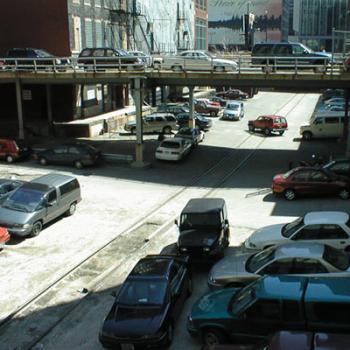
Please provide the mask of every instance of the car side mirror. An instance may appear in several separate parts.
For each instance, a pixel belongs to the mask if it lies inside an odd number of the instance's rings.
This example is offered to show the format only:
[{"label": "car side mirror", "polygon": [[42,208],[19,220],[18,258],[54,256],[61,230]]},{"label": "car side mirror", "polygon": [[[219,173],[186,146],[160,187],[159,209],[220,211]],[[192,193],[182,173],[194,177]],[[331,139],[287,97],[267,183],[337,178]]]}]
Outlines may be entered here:
[{"label": "car side mirror", "polygon": [[179,226],[178,225],[178,220],[176,218],[174,221],[175,225]]}]

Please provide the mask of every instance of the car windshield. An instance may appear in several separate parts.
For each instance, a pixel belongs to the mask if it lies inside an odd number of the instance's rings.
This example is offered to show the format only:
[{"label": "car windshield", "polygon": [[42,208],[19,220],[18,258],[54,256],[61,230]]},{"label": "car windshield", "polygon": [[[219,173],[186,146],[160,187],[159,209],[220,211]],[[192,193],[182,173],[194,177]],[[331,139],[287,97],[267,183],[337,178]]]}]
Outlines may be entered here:
[{"label": "car windshield", "polygon": [[250,284],[238,292],[238,294],[234,295],[231,306],[232,313],[238,315],[247,308],[247,306],[252,304],[252,303],[256,301],[256,298],[255,287],[258,281]]},{"label": "car windshield", "polygon": [[183,128],[179,130],[178,133],[178,134],[182,135],[180,134],[185,135],[192,135],[192,130],[189,128]]},{"label": "car windshield", "polygon": [[296,172],[296,169],[291,169],[291,170],[282,175],[283,179],[287,179],[288,178],[295,172]]},{"label": "car windshield", "polygon": [[198,114],[197,116],[196,114],[196,118],[201,121],[207,121],[208,119]]},{"label": "car windshield", "polygon": [[51,54],[44,50],[40,49],[41,50],[35,50],[35,51],[39,58],[40,57],[53,57],[52,54]]},{"label": "car windshield", "polygon": [[35,211],[38,206],[43,202],[44,198],[44,193],[40,191],[32,189],[23,188],[19,188],[13,193],[3,202],[2,206],[6,208],[26,212],[31,212]]},{"label": "car windshield", "polygon": [[167,281],[160,279],[138,279],[131,279],[126,281],[123,285],[117,299],[118,303],[125,305],[133,306],[137,305],[150,306],[163,305],[167,292]]},{"label": "car windshield", "polygon": [[163,141],[160,146],[160,147],[165,148],[176,149],[180,148],[180,143],[178,142],[167,141]]},{"label": "car windshield", "polygon": [[330,246],[326,245],[325,246],[325,247],[323,255],[324,260],[326,261],[335,267],[339,270],[347,270],[349,267],[349,256],[346,252],[338,250]]},{"label": "car windshield", "polygon": [[238,110],[239,109],[239,105],[235,104],[228,104],[226,108],[232,110]]},{"label": "car windshield", "polygon": [[247,261],[246,266],[246,270],[249,272],[254,273],[261,269],[264,266],[273,260],[275,255],[275,250],[274,246],[264,250],[251,256]]},{"label": "car windshield", "polygon": [[290,223],[287,224],[283,226],[281,231],[283,236],[287,238],[291,237],[296,231],[304,225],[304,221],[303,217],[300,217]]},{"label": "car windshield", "polygon": [[214,213],[192,214],[194,213],[188,214],[184,213],[183,215],[182,213],[180,220],[180,224],[183,229],[190,229],[194,227],[208,226],[213,227],[217,227],[221,225],[220,214],[218,213]]}]

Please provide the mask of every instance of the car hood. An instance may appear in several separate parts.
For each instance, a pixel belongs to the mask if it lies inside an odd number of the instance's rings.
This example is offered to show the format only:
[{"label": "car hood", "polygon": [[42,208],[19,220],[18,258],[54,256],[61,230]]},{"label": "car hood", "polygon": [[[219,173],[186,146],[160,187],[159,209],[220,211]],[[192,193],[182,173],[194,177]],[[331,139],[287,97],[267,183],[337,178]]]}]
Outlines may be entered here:
[{"label": "car hood", "polygon": [[178,241],[178,245],[181,247],[196,247],[200,246],[205,247],[210,247],[214,245],[218,239],[220,234],[220,230],[216,229],[191,229],[189,230],[183,230],[179,236]]},{"label": "car hood", "polygon": [[332,57],[332,54],[331,53],[323,52],[314,52],[313,55],[321,57],[325,57],[330,58]]},{"label": "car hood", "polygon": [[242,251],[240,252],[236,252],[233,254],[227,255],[216,263],[211,269],[209,275],[209,280],[211,279],[217,281],[223,280],[226,281],[242,277],[251,277],[255,275],[251,273],[246,270],[246,263],[248,259],[252,254],[252,253]]},{"label": "car hood", "polygon": [[223,59],[214,58],[213,61],[213,62],[218,63],[226,64],[234,66],[237,66],[237,63],[235,61]]},{"label": "car hood", "polygon": [[34,212],[28,212],[30,213],[9,209],[4,207],[0,207],[0,227],[2,223],[3,224],[10,227],[14,224],[26,224],[31,217],[36,213]]},{"label": "car hood", "polygon": [[289,240],[281,235],[282,229],[285,224],[277,224],[273,225],[267,226],[257,230],[248,238],[246,246],[249,248],[255,248],[251,245],[256,245],[256,248],[260,249],[268,245],[280,244]]},{"label": "car hood", "polygon": [[117,337],[138,337],[146,335],[151,335],[157,333],[161,327],[167,307],[165,309],[161,306],[155,307],[120,306],[115,304],[110,311],[103,324],[102,331],[103,333],[112,334]]},{"label": "car hood", "polygon": [[228,288],[219,291],[207,294],[201,297],[193,306],[189,318],[196,319],[205,319],[207,320],[211,318],[216,319],[225,319],[232,318],[231,314],[228,311],[228,307],[232,298],[241,288]]},{"label": "car hood", "polygon": [[237,115],[240,113],[238,112],[240,111],[236,110],[225,109],[223,113],[227,115]]}]

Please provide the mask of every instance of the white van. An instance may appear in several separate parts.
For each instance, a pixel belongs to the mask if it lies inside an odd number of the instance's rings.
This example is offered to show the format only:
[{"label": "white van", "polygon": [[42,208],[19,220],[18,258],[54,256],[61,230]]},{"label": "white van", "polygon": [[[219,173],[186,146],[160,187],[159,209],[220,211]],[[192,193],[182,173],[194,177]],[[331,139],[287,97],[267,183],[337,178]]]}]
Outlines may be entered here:
[{"label": "white van", "polygon": [[310,119],[309,123],[305,123],[300,126],[300,134],[304,140],[310,140],[313,138],[338,138],[342,137],[343,133],[344,123],[344,112],[328,112],[320,112],[316,114]]}]

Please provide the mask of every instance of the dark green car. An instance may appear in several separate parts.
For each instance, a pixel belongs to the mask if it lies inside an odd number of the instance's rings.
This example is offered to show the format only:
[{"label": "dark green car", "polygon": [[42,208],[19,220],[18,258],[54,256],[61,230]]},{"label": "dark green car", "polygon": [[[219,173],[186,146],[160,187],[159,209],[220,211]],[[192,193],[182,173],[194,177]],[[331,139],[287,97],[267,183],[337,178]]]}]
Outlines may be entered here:
[{"label": "dark green car", "polygon": [[265,276],[243,288],[231,288],[204,295],[194,305],[187,321],[187,329],[192,336],[201,338],[202,342],[207,345],[212,345],[230,342],[247,343],[262,343],[266,341],[269,335],[281,330],[313,331],[349,333],[350,329],[350,282],[348,278],[327,278],[283,276]]}]

